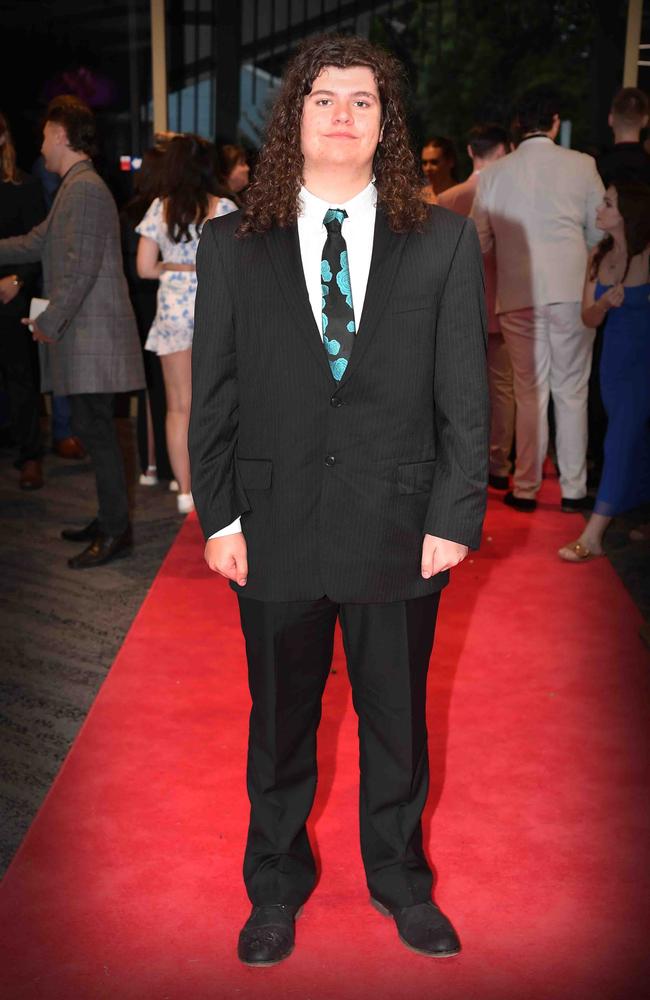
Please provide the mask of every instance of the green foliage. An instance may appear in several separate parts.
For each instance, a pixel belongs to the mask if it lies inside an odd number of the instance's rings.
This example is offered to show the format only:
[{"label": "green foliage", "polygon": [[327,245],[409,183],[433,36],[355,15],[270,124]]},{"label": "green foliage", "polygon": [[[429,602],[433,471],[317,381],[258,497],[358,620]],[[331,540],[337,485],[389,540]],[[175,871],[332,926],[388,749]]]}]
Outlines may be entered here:
[{"label": "green foliage", "polygon": [[592,0],[557,0],[550,2],[530,0],[414,0],[413,13],[405,30],[397,37],[386,23],[374,25],[373,36],[391,47],[406,64],[414,90],[413,127],[419,140],[432,132],[450,136],[463,151],[467,131],[475,122],[492,120],[508,126],[513,104],[527,88],[541,84],[552,86],[563,99],[562,116],[573,122],[572,145],[578,147],[589,140],[588,113],[592,46],[595,35],[595,16]]}]

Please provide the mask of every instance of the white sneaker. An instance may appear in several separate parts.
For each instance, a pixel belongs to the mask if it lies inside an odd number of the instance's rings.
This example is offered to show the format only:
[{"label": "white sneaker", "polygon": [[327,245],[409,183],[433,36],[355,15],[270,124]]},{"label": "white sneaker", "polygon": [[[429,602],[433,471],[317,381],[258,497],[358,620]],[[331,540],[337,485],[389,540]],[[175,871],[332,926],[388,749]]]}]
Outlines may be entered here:
[{"label": "white sneaker", "polygon": [[179,489],[179,487],[178,482],[174,479],[172,479],[169,483],[169,491],[178,493]]},{"label": "white sneaker", "polygon": [[179,513],[184,514],[191,513],[195,509],[191,493],[183,494],[179,492],[176,499],[177,501],[177,508]]},{"label": "white sneaker", "polygon": [[139,484],[145,486],[153,486],[158,484],[157,470],[156,466],[149,465],[144,473],[142,473],[139,478]]}]

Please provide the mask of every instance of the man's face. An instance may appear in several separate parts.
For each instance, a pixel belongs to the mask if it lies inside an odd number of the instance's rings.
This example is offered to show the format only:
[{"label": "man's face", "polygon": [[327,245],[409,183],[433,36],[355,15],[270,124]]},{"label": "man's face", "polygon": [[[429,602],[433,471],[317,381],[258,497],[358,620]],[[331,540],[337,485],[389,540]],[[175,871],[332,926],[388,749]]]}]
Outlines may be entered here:
[{"label": "man's face", "polygon": [[372,163],[381,132],[381,106],[377,85],[370,67],[356,66],[343,69],[330,66],[323,69],[313,83],[311,92],[305,96],[301,126],[301,148],[305,163],[305,172],[316,169],[345,167],[372,172]]},{"label": "man's face", "polygon": [[435,178],[449,173],[449,164],[441,147],[434,145],[428,145],[422,148],[421,161],[422,171],[430,184],[433,184]]},{"label": "man's face", "polygon": [[62,155],[67,147],[67,141],[65,130],[62,125],[47,121],[44,126],[41,150],[44,161],[45,168],[50,171],[56,173],[58,172],[61,164]]}]

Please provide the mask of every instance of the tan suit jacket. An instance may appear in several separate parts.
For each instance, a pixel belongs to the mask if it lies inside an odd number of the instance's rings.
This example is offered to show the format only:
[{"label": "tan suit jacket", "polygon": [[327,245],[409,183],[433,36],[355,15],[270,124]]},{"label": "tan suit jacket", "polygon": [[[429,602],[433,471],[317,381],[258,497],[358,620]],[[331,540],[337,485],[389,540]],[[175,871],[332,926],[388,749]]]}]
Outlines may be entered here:
[{"label": "tan suit jacket", "polygon": [[496,247],[497,286],[496,309],[498,313],[553,303],[576,302],[581,299],[589,247],[604,235],[595,227],[595,212],[605,192],[592,157],[558,146],[547,136],[527,139],[512,153],[493,164],[480,175],[471,215],[476,224],[483,252]]}]

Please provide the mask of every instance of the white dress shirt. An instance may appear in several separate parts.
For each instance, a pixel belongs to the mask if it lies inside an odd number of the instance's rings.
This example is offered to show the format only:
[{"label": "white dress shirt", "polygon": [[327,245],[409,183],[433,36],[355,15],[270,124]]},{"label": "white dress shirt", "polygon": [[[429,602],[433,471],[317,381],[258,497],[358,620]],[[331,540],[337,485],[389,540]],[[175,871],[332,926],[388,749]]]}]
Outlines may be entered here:
[{"label": "white dress shirt", "polygon": [[[377,195],[375,186],[372,180],[363,190],[347,202],[334,204],[316,197],[303,186],[300,193],[300,207],[297,225],[301,258],[309,300],[316,325],[322,340],[322,298],[320,268],[323,248],[327,237],[327,231],[322,221],[330,208],[346,210],[347,216],[342,225],[342,235],[346,242],[355,322],[358,330],[364,304],[373,248]],[[238,517],[234,522],[211,535],[210,539],[241,532],[241,521]]]}]

